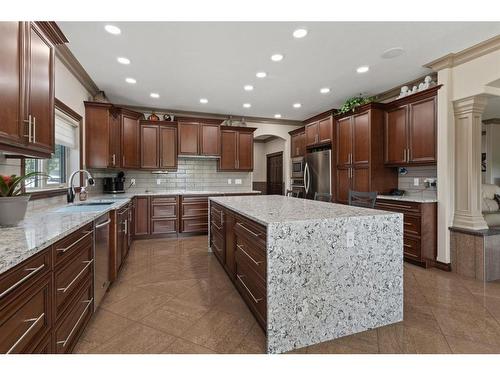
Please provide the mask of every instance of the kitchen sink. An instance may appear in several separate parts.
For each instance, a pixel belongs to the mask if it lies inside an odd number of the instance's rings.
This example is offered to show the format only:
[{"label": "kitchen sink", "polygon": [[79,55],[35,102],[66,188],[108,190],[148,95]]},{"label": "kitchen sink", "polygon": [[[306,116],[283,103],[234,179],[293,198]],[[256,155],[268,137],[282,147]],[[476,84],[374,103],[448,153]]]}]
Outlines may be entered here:
[{"label": "kitchen sink", "polygon": [[62,213],[81,212],[94,212],[103,210],[107,209],[111,205],[116,202],[102,201],[103,202],[93,202],[79,203],[71,205],[65,206],[54,211],[57,212]]},{"label": "kitchen sink", "polygon": [[98,202],[94,202],[80,203],[73,205],[76,206],[100,206],[98,205],[105,206],[110,205],[114,203],[115,202],[99,201]]}]

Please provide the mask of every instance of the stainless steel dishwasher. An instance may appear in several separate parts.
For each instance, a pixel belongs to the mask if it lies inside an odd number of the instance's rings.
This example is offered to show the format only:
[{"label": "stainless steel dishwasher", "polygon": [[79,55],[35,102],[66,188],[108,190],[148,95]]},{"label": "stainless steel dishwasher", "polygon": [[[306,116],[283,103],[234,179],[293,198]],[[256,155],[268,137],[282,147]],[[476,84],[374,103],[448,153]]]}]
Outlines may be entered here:
[{"label": "stainless steel dishwasher", "polygon": [[106,213],[95,220],[94,225],[95,240],[94,253],[95,266],[94,289],[94,310],[97,309],[109,286],[110,282],[109,272],[110,264],[110,225],[111,221],[109,213]]}]

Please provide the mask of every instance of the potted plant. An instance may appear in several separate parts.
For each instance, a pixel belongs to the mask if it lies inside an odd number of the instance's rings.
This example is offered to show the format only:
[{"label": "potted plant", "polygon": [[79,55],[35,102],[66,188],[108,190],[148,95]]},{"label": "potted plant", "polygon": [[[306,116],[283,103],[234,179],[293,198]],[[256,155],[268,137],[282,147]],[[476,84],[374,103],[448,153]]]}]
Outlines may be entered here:
[{"label": "potted plant", "polygon": [[360,95],[355,97],[349,98],[346,101],[338,110],[336,114],[342,114],[346,113],[350,111],[353,111],[358,107],[365,104],[372,102],[374,99],[374,97],[364,97],[363,98],[361,94]]},{"label": "potted plant", "polygon": [[39,172],[32,172],[22,176],[13,175],[9,176],[0,175],[0,226],[14,226],[24,219],[30,195],[22,193],[26,181],[34,177],[44,175]]}]

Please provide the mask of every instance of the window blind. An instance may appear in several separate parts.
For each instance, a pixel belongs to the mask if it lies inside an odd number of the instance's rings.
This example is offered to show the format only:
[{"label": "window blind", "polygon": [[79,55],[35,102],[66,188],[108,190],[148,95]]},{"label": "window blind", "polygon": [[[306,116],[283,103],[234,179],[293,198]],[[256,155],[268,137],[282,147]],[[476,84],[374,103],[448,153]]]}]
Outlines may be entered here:
[{"label": "window blind", "polygon": [[77,135],[76,131],[78,126],[78,123],[56,110],[55,117],[55,139],[56,143],[70,148],[76,148],[77,144]]}]

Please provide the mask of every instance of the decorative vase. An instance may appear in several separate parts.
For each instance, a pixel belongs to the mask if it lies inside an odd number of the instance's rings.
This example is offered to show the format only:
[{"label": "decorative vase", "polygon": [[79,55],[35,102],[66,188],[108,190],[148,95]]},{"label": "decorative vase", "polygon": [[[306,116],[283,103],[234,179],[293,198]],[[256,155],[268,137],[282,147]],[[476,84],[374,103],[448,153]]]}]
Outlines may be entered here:
[{"label": "decorative vase", "polygon": [[22,196],[8,197],[0,197],[0,226],[14,226],[24,219],[26,213],[28,202],[31,196],[27,195],[20,195]]},{"label": "decorative vase", "polygon": [[148,118],[148,120],[153,121],[159,121],[159,117],[153,112]]}]

